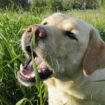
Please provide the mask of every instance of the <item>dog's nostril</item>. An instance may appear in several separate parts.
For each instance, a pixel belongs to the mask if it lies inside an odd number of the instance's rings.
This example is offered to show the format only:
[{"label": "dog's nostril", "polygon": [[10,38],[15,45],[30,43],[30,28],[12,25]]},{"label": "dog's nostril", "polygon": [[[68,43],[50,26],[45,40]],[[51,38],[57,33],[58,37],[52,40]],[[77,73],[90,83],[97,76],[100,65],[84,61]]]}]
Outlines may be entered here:
[{"label": "dog's nostril", "polygon": [[[35,40],[38,41],[41,39],[45,38],[46,34],[46,32],[44,28],[38,25],[33,25],[32,27],[32,25],[28,27],[27,32],[28,33],[26,33],[28,38],[32,39],[33,33],[35,33]],[[30,52],[28,51],[29,49],[29,48],[25,48],[28,49],[27,51]]]},{"label": "dog's nostril", "polygon": [[39,34],[40,39],[41,38],[43,37],[43,33],[41,31]]},{"label": "dog's nostril", "polygon": [[45,31],[44,29],[39,26],[35,25],[35,29],[36,27],[35,32],[36,40],[44,37]]},{"label": "dog's nostril", "polygon": [[27,32],[32,32],[32,27],[30,25],[27,30]]},{"label": "dog's nostril", "polygon": [[43,32],[39,29],[38,31],[37,29],[35,33],[36,37],[42,38],[43,36]]}]

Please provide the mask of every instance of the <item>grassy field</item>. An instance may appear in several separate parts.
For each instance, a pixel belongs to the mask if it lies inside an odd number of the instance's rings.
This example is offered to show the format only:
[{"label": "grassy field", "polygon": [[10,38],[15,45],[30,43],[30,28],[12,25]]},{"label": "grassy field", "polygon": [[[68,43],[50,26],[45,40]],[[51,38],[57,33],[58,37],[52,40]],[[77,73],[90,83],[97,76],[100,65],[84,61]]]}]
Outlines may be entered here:
[{"label": "grassy field", "polygon": [[[53,14],[48,12],[40,14],[37,14],[33,12],[28,12],[20,11],[17,13],[16,11],[12,12],[10,11],[6,11],[4,12],[0,11],[0,105],[41,105],[40,101],[40,97],[38,91],[35,87],[27,88],[21,85],[20,84],[17,80],[17,78],[16,76],[19,69],[19,67],[21,63],[24,64],[26,57],[22,51],[20,41],[22,34],[25,30],[30,24],[39,24],[43,18],[47,17],[48,15]],[[92,11],[73,11],[63,12],[67,15],[77,17],[91,24],[96,27],[99,31],[103,39],[105,40],[105,14],[104,10],[94,11],[94,10]],[[47,105],[47,87],[44,85],[42,85],[43,101],[43,105]]]}]

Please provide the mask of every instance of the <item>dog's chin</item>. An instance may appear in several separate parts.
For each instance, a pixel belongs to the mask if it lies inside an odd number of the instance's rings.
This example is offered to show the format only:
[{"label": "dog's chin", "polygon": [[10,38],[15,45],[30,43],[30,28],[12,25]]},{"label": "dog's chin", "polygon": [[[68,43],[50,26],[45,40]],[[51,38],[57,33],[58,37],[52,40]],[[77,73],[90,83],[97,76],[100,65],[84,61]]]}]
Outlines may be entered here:
[{"label": "dog's chin", "polygon": [[[25,66],[20,65],[20,69],[17,74],[17,77],[20,83],[25,86],[29,87],[30,86],[34,86],[36,81],[35,79],[35,75],[32,62],[30,58],[26,61]],[[49,78],[52,74],[52,72],[48,67],[45,62],[41,60],[37,55],[35,58],[35,60],[37,68],[40,78],[42,81]]]}]

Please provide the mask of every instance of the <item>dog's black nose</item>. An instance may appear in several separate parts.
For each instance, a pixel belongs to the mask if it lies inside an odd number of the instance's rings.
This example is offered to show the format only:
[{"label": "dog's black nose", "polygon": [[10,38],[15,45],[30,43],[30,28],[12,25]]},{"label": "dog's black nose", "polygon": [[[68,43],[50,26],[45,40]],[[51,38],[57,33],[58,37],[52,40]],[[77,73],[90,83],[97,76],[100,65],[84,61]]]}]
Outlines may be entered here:
[{"label": "dog's black nose", "polygon": [[30,38],[32,38],[33,33],[35,33],[35,40],[37,41],[41,39],[45,38],[46,34],[46,32],[44,28],[38,25],[32,25],[28,27],[27,32],[27,36]]}]

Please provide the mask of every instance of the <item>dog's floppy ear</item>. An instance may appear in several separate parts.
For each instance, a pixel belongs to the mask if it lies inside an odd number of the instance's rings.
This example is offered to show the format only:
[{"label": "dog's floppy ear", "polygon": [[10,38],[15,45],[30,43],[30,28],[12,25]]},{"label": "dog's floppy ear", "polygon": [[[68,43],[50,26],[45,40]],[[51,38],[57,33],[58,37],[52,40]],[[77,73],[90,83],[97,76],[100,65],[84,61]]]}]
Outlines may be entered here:
[{"label": "dog's floppy ear", "polygon": [[95,70],[100,69],[105,67],[105,44],[101,39],[95,29],[91,29],[90,32],[90,38],[87,50],[84,58],[83,65],[83,71],[85,75],[89,75],[95,71]]}]

